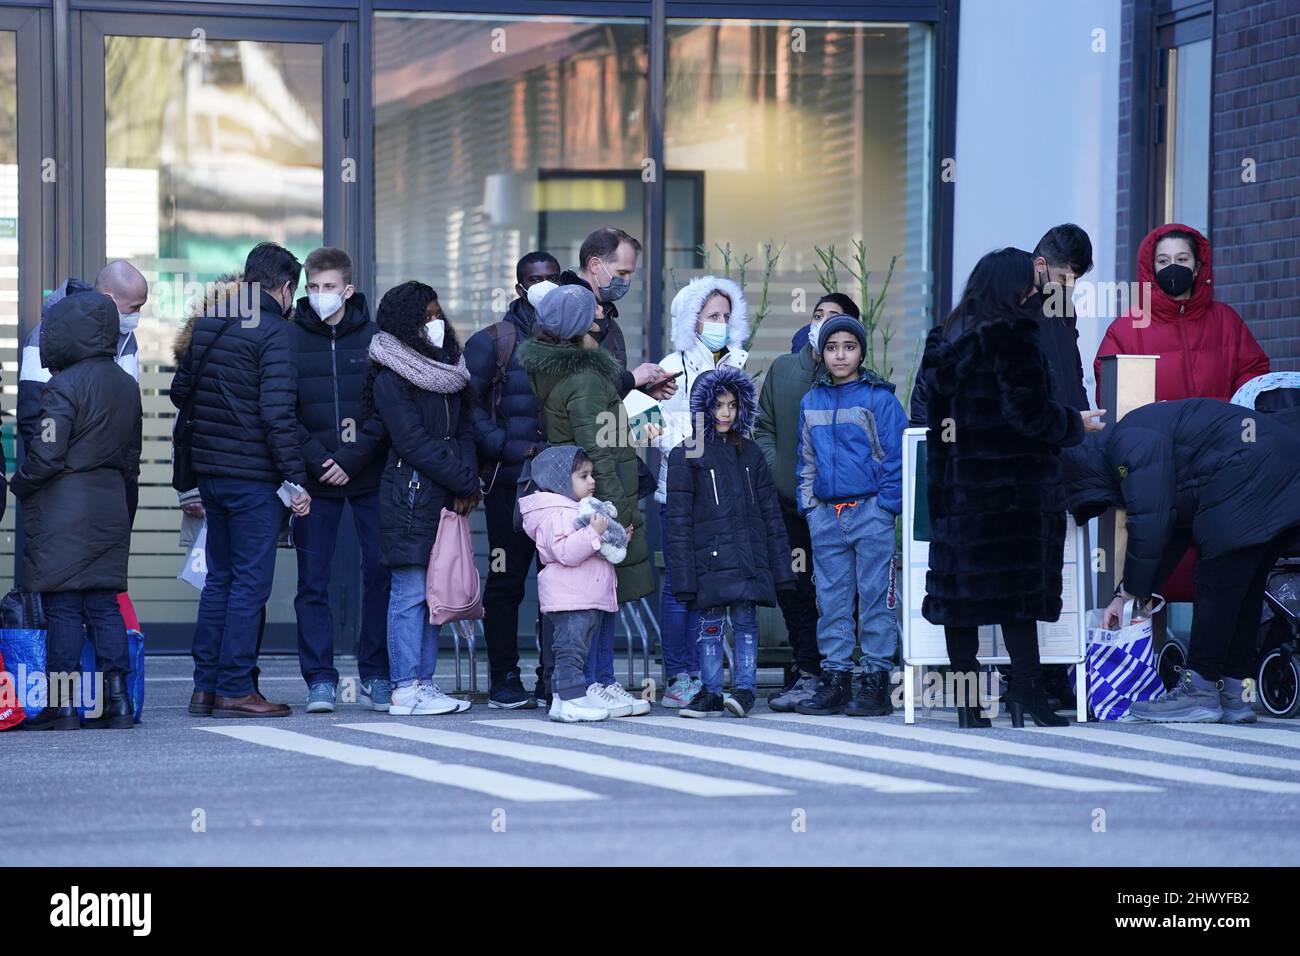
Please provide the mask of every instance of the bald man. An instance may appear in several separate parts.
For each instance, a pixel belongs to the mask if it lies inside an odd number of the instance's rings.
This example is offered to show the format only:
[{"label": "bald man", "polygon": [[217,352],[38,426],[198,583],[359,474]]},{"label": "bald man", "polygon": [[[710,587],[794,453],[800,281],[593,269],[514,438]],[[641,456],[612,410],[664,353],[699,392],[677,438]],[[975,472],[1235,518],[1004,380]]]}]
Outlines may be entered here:
[{"label": "bald man", "polygon": [[[140,374],[137,342],[134,331],[139,322],[140,313],[148,298],[148,282],[138,269],[122,259],[107,263],[98,274],[93,286],[78,278],[69,278],[45,299],[42,309],[42,321],[52,307],[68,295],[91,290],[104,294],[114,301],[119,314],[119,331],[115,362],[138,382]],[[38,323],[26,339],[22,352],[18,393],[17,426],[25,448],[39,440],[41,429],[41,410],[42,394],[51,374],[40,362],[40,339],[42,323]],[[132,482],[127,490],[129,511],[133,523],[138,497],[138,487]]]}]

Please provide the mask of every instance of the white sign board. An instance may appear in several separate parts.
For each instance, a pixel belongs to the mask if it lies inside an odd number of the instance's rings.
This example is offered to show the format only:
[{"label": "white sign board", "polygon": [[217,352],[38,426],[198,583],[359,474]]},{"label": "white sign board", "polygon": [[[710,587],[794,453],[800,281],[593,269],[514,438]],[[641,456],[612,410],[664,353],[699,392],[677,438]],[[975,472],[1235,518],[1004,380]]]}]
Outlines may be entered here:
[{"label": "white sign board", "polygon": [[[903,642],[905,721],[914,722],[915,667],[949,664],[943,627],[927,621],[922,614],[929,559],[929,523],[924,480],[918,486],[918,469],[924,465],[927,429],[909,427],[904,434],[902,481],[903,485],[901,590],[903,595]],[[1066,514],[1067,528],[1063,559],[1062,612],[1057,622],[1038,622],[1040,657],[1044,664],[1078,664],[1086,658],[1087,634],[1085,618],[1085,578],[1088,568],[1085,532]],[[1010,663],[997,625],[980,626],[978,656],[981,664]],[[1079,721],[1086,720],[1086,687],[1079,686]]]}]

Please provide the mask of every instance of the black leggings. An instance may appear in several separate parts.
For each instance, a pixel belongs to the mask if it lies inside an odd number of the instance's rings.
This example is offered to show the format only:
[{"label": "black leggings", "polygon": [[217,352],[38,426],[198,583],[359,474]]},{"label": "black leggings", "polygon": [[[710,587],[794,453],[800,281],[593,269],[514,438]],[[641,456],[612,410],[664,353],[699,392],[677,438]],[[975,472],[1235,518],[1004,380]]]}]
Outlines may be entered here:
[{"label": "black leggings", "polygon": [[[1033,621],[1001,625],[1003,640],[1009,654],[1016,681],[1036,681],[1041,678],[1042,668],[1039,655],[1037,623]],[[950,665],[953,670],[963,673],[978,671],[978,627],[945,626],[944,631]]]}]

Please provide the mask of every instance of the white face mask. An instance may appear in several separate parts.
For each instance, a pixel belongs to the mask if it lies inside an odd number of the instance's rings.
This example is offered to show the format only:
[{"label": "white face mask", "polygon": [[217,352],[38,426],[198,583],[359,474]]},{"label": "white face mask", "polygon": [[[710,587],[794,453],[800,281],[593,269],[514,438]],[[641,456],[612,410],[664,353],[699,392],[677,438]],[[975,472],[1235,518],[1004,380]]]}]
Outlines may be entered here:
[{"label": "white face mask", "polygon": [[424,327],[426,336],[435,348],[442,348],[445,336],[445,320],[438,318],[426,322]]},{"label": "white face mask", "polygon": [[318,316],[323,320],[328,319],[341,309],[344,302],[343,298],[339,293],[329,292],[309,293],[309,301]]},{"label": "white face mask", "polygon": [[139,311],[131,313],[123,314],[119,312],[119,326],[120,334],[126,334],[135,330],[138,326],[140,321],[141,313]]},{"label": "white face mask", "polygon": [[728,327],[726,323],[716,322],[703,322],[699,337],[706,347],[715,352],[720,350],[726,345],[728,334]]},{"label": "white face mask", "polygon": [[821,328],[825,320],[815,320],[810,324],[808,340],[814,351],[817,351],[817,338]]},{"label": "white face mask", "polygon": [[531,286],[527,291],[527,299],[535,310],[539,307],[542,300],[550,291],[558,287],[558,285],[548,280],[544,280]]}]

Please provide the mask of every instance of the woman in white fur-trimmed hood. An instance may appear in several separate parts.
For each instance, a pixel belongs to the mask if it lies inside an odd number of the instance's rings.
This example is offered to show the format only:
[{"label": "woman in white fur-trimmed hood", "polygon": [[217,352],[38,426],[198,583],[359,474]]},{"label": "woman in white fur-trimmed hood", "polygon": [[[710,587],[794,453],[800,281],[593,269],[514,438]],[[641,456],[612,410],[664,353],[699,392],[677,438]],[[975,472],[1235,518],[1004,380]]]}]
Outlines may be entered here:
[{"label": "woman in white fur-trimmed hood", "polygon": [[[666,496],[668,451],[691,435],[690,393],[699,375],[724,365],[743,369],[749,355],[744,347],[749,335],[748,310],[742,290],[733,280],[708,274],[692,280],[675,295],[671,305],[671,337],[674,351],[666,355],[659,364],[670,376],[682,372],[673,397],[661,403],[665,429],[657,443],[662,455],[655,497],[663,513]],[[665,670],[670,682],[662,702],[666,707],[684,707],[701,688],[698,644],[690,637],[699,631],[690,624],[694,615],[674,598],[671,588],[671,568],[665,567],[661,600],[661,622]]]}]

